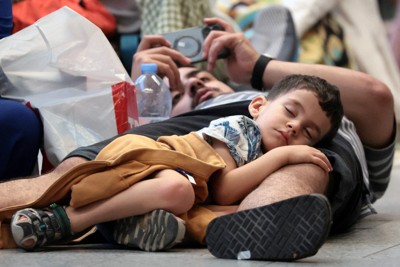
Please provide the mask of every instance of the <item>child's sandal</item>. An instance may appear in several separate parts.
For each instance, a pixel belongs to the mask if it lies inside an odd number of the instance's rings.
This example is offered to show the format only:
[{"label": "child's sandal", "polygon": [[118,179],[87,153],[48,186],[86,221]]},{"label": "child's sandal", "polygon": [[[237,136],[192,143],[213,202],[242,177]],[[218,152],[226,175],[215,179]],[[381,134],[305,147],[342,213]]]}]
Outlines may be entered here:
[{"label": "child's sandal", "polygon": [[70,236],[74,233],[71,232],[70,222],[64,208],[56,204],[52,204],[47,208],[42,210],[40,209],[36,209],[28,208],[20,210],[13,215],[11,222],[11,229],[14,240],[19,247],[32,251],[34,249],[48,245],[54,242]]}]

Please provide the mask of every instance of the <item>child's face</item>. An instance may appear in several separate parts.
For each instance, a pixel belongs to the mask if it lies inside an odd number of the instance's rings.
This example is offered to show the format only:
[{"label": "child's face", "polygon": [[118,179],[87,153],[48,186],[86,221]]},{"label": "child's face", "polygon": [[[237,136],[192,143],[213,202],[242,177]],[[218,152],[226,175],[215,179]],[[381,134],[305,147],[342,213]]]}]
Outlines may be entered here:
[{"label": "child's face", "polygon": [[257,98],[253,100],[249,107],[250,112],[260,128],[263,142],[263,148],[265,152],[280,146],[293,145],[313,145],[323,138],[327,134],[331,127],[330,120],[320,106],[316,95],[312,92],[300,89],[285,94],[271,101],[269,101],[262,97]]}]

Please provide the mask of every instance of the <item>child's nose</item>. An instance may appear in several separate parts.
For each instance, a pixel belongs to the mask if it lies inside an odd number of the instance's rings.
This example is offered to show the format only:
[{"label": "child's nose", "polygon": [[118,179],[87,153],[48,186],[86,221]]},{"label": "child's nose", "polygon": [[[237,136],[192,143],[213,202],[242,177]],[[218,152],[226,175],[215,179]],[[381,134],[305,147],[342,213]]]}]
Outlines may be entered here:
[{"label": "child's nose", "polygon": [[290,121],[287,124],[288,129],[289,127],[289,132],[290,130],[292,134],[297,134],[298,132],[299,127],[299,123],[296,121]]}]

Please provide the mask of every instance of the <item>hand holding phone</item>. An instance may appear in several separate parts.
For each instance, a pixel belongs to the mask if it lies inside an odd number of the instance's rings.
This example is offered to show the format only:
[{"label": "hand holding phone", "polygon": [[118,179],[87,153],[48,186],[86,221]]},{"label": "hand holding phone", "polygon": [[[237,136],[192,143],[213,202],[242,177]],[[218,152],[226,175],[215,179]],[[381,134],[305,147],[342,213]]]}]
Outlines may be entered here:
[{"label": "hand holding phone", "polygon": [[[204,41],[209,33],[213,30],[224,30],[221,26],[217,24],[207,25],[198,27],[194,27],[181,30],[174,32],[162,34],[172,45],[172,48],[180,52],[185,56],[191,59],[192,63],[196,63],[204,61],[203,54],[202,46]],[[228,56],[229,50],[224,48],[219,54],[218,58],[224,58]]]}]

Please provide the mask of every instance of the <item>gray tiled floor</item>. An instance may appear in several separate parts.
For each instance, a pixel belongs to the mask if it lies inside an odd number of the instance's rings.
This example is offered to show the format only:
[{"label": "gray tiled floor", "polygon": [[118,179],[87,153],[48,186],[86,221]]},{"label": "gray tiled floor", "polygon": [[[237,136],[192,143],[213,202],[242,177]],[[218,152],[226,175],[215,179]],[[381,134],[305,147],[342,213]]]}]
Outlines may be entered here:
[{"label": "gray tiled floor", "polygon": [[[221,267],[228,266],[286,266],[290,265],[303,266],[374,266],[400,266],[400,210],[399,206],[400,198],[399,190],[400,186],[400,163],[396,163],[393,173],[392,181],[386,194],[375,206],[379,214],[367,217],[357,224],[349,233],[329,239],[315,256],[292,263],[282,263],[272,262],[224,260],[215,258],[205,249],[175,249],[168,252],[149,253],[137,251],[119,250],[108,248],[87,248],[83,247],[43,252],[26,253],[21,250],[6,250],[0,251],[0,266],[39,266],[43,267],[50,266],[137,266],[188,266],[194,267],[203,266],[217,266]],[[400,161],[397,154],[396,161]]]}]

